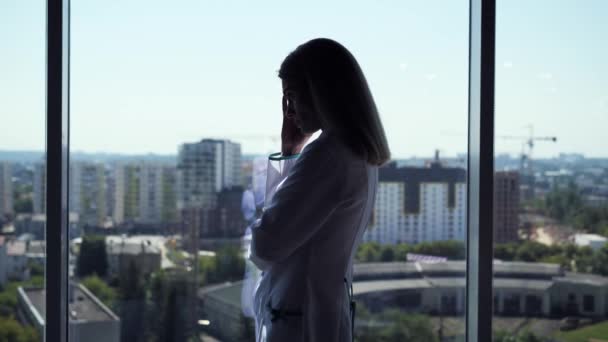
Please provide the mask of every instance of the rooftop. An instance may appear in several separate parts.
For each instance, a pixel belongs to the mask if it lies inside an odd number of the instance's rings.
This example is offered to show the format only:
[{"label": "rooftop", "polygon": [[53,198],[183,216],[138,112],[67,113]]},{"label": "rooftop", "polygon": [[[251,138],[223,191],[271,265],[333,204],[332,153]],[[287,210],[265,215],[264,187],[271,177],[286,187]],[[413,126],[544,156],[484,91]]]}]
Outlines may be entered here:
[{"label": "rooftop", "polygon": [[26,243],[23,241],[13,240],[1,239],[0,242],[0,247],[4,246],[6,249],[6,254],[10,256],[20,256],[25,255],[26,249]]},{"label": "rooftop", "polygon": [[604,242],[608,241],[608,239],[605,237],[595,234],[575,234],[574,237],[576,241],[583,242],[583,241],[588,242],[593,241]]},{"label": "rooftop", "polygon": [[106,250],[108,254],[139,254],[143,253],[148,254],[161,254],[160,250],[157,246],[153,245],[149,242],[130,242],[115,242],[111,240],[110,242],[106,244]]},{"label": "rooftop", "polygon": [[[455,271],[464,271],[465,262],[452,262],[429,264],[418,264],[411,262],[392,262],[390,263],[363,263],[355,264],[353,290],[355,295],[359,295],[376,292],[437,288],[455,288],[464,289],[466,284],[464,274],[451,273]],[[511,262],[503,262],[494,264],[495,272],[504,274],[493,279],[493,286],[498,289],[524,289],[530,291],[545,292],[557,283],[569,283],[581,285],[608,287],[608,278],[596,275],[567,272],[563,272],[558,265],[539,263]],[[208,286],[198,289],[198,298],[208,297],[236,308],[240,308],[243,282],[239,281]],[[539,274],[534,276],[535,271]]]},{"label": "rooftop", "polygon": [[[71,284],[72,295],[72,299],[69,304],[70,322],[86,321],[105,321],[120,320],[117,316],[97,299],[90,291],[80,284]],[[42,288],[20,288],[20,295],[25,296],[29,305],[31,305],[30,310],[34,311],[34,315],[44,320],[46,314],[45,309],[45,304],[46,290]]]},{"label": "rooftop", "polygon": [[241,308],[241,294],[243,283],[243,281],[239,281],[237,282],[228,282],[220,284],[212,285],[201,288],[198,291],[198,298],[210,297],[216,300],[227,304],[234,307]]},{"label": "rooftop", "polygon": [[[467,264],[463,261],[448,261],[446,262],[433,263],[413,262],[365,263],[358,263],[354,265],[354,280],[374,279],[385,278],[383,279],[429,276],[459,275],[464,276]],[[560,266],[556,264],[523,262],[508,262],[494,261],[494,273],[496,277],[551,278],[565,275]]]}]

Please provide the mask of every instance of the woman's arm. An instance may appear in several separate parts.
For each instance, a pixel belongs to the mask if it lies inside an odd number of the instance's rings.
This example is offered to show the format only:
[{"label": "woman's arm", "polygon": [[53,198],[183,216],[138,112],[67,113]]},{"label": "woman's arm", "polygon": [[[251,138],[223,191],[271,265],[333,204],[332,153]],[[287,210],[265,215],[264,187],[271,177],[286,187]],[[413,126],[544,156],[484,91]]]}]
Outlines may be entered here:
[{"label": "woman's arm", "polygon": [[[266,188],[271,190],[266,199],[262,217],[253,224],[252,229],[251,259],[260,269],[264,270],[274,263],[287,257],[314,235],[338,205],[341,176],[334,166],[334,160],[330,152],[310,149],[307,153],[303,153],[291,163],[285,178],[273,177],[269,169],[269,182]],[[279,180],[275,185],[272,181]],[[285,172],[284,167],[281,171]]]},{"label": "woman's arm", "polygon": [[296,162],[301,153],[297,153],[289,155],[278,152],[270,155],[268,159],[266,183],[266,188],[264,200],[264,209],[270,203],[278,186],[287,176],[290,170]]}]

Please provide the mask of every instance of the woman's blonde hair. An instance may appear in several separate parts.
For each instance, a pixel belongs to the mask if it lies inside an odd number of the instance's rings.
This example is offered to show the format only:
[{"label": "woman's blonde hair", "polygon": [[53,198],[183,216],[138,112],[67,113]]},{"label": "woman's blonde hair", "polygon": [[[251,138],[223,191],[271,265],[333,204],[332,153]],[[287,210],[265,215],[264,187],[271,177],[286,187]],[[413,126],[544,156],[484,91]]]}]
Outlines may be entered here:
[{"label": "woman's blonde hair", "polygon": [[302,82],[308,86],[313,103],[319,114],[321,119],[339,134],[347,145],[357,154],[365,158],[369,164],[381,166],[390,160],[390,152],[382,123],[366,79],[359,65],[354,57],[344,46],[333,40],[324,38],[317,38],[309,41],[299,46],[284,59],[279,71],[279,77],[286,80]]}]

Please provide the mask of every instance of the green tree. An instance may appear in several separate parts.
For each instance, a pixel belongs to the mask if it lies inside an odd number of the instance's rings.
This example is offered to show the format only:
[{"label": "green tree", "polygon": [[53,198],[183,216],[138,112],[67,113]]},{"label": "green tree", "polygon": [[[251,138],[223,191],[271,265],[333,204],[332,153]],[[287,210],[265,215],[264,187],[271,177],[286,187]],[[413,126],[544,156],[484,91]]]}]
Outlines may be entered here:
[{"label": "green tree", "polygon": [[453,260],[464,260],[466,252],[464,243],[462,241],[450,240],[445,241],[425,242],[418,244],[414,246],[414,253],[424,254],[438,256],[446,257]]},{"label": "green tree", "polygon": [[536,262],[545,257],[550,255],[550,251],[547,246],[537,242],[531,241],[526,241],[518,247],[515,256],[515,260],[520,261],[532,262]]},{"label": "green tree", "polygon": [[578,247],[575,254],[573,255],[573,259],[572,263],[574,264],[573,271],[583,273],[588,273],[592,271],[593,258],[594,254],[593,250],[588,246],[583,247]]},{"label": "green tree", "polygon": [[216,252],[218,281],[222,282],[227,281],[234,281],[242,279],[245,271],[245,260],[239,247],[235,246],[225,246]]},{"label": "green tree", "polygon": [[14,202],[14,209],[16,213],[32,213],[33,211],[33,201],[31,197],[23,197],[16,199]]},{"label": "green tree", "polygon": [[375,335],[374,341],[385,342],[396,342],[400,341],[417,342],[439,342],[438,337],[435,333],[433,326],[428,316],[419,314],[406,314],[394,309],[390,309],[380,314],[380,319],[386,326],[378,331]]},{"label": "green tree", "polygon": [[358,302],[356,316],[357,328],[355,332],[356,341],[363,342],[391,342],[395,341],[422,342],[440,342],[435,332],[429,316],[420,314],[407,314],[395,309],[388,309],[378,313],[372,314],[362,302]]},{"label": "green tree", "polygon": [[198,261],[199,263],[199,284],[204,285],[209,284],[217,282],[217,259],[213,256],[201,256]]},{"label": "green tree", "polygon": [[11,293],[7,291],[2,291],[4,292],[0,292],[0,317],[9,317],[13,316],[15,311],[17,307],[17,298],[16,293]]},{"label": "green tree", "polygon": [[390,262],[395,260],[395,250],[393,246],[389,245],[383,245],[380,254],[380,261],[385,262]]},{"label": "green tree", "polygon": [[28,261],[28,267],[32,276],[44,276],[44,265],[38,262],[34,261]]},{"label": "green tree", "polygon": [[195,314],[194,310],[195,304],[192,300],[194,296],[194,287],[189,279],[190,275],[182,272],[168,274],[163,271],[153,273],[149,281],[150,301],[148,308],[147,322],[149,323],[146,328],[148,337],[147,341],[157,341],[161,342],[170,341],[187,341],[191,338],[194,331],[194,323],[196,318],[189,315]]},{"label": "green tree", "polygon": [[115,308],[116,292],[114,289],[109,286],[100,278],[96,275],[92,275],[85,278],[81,281],[82,285],[88,289],[107,306],[111,308]]},{"label": "green tree", "polygon": [[171,280],[167,288],[167,296],[165,300],[165,309],[163,313],[163,329],[160,336],[159,341],[164,342],[185,342],[189,340],[193,331],[192,326],[193,319],[189,319],[192,310],[188,310],[188,306],[192,306],[192,294],[189,290],[188,274],[177,274]]},{"label": "green tree", "polygon": [[548,342],[552,340],[542,337],[536,335],[531,332],[525,332],[515,335],[511,332],[505,331],[499,331],[494,334],[493,342]]},{"label": "green tree", "polygon": [[380,253],[381,247],[379,243],[373,242],[369,242],[365,243],[361,243],[359,247],[356,254],[356,260],[360,262],[374,262],[380,260]]},{"label": "green tree", "polygon": [[41,341],[37,331],[33,327],[29,326],[22,326],[13,318],[0,317],[0,342],[36,342]]},{"label": "green tree", "polygon": [[144,323],[144,316],[146,304],[146,300],[144,284],[141,272],[134,262],[130,262],[125,272],[120,276],[120,300],[121,334],[121,341],[138,342],[143,340],[145,336]]},{"label": "green tree", "polygon": [[517,244],[511,243],[507,243],[503,244],[496,244],[494,250],[494,257],[497,259],[505,261],[513,261],[517,252]]},{"label": "green tree", "polygon": [[395,246],[395,260],[398,261],[407,261],[407,254],[412,252],[412,248],[410,245],[402,243]]},{"label": "green tree", "polygon": [[546,256],[537,261],[544,263],[557,264],[558,264],[566,269],[569,269],[571,260],[565,257],[565,255],[561,254],[555,254],[547,256]]},{"label": "green tree", "polygon": [[101,277],[106,277],[108,267],[107,260],[107,255],[105,238],[100,236],[85,236],[83,239],[78,257],[76,270],[79,277],[87,277],[85,276],[96,274]]},{"label": "green tree", "polygon": [[166,312],[166,301],[168,290],[168,282],[166,272],[161,270],[151,274],[148,284],[150,299],[147,309],[147,317],[146,321],[150,324],[146,327],[147,336],[146,341],[159,341],[161,336],[163,333],[164,315],[162,314]]},{"label": "green tree", "polygon": [[603,247],[594,253],[591,259],[590,265],[593,273],[599,274],[604,276],[608,276],[608,244]]},{"label": "green tree", "polygon": [[202,284],[209,284],[228,281],[234,281],[242,279],[245,271],[245,260],[239,248],[234,246],[224,246],[216,252],[216,256],[205,256],[199,257],[198,263],[199,265],[199,282]]}]

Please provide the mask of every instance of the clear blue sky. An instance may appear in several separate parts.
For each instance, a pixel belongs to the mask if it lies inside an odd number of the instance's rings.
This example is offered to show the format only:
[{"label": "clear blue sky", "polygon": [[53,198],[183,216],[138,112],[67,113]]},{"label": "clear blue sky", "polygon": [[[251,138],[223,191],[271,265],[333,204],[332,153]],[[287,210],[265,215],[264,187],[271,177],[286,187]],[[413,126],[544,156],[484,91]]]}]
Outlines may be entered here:
[{"label": "clear blue sky", "polygon": [[[72,0],[72,150],[130,153],[175,153],[180,143],[208,137],[224,137],[243,142],[243,151],[259,153],[278,149],[267,136],[279,137],[281,112],[281,87],[276,72],[283,58],[299,44],[316,37],[328,37],[340,41],[354,53],[365,72],[374,95],[395,157],[429,156],[436,147],[449,156],[466,151],[468,52],[468,1],[312,1],[287,3],[283,1],[214,1]],[[557,135],[558,144],[537,144],[536,156],[553,156],[560,152],[580,152],[592,156],[608,156],[608,40],[608,0],[498,1],[497,36],[496,130],[499,135],[526,135],[526,125],[533,124],[538,135]],[[42,149],[44,145],[44,38],[45,2],[40,0],[4,0],[0,2],[0,149]],[[517,141],[498,140],[497,152],[519,153],[522,144]]]}]

